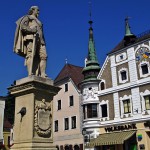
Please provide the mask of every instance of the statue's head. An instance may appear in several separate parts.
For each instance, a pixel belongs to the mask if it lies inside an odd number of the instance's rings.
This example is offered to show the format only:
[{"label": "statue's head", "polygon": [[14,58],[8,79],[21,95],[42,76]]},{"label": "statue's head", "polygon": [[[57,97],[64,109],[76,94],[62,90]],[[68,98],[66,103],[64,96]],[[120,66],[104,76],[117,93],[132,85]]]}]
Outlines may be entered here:
[{"label": "statue's head", "polygon": [[39,7],[37,6],[31,6],[31,8],[29,10],[28,14],[31,15],[32,15],[35,11],[38,18],[39,13]]}]

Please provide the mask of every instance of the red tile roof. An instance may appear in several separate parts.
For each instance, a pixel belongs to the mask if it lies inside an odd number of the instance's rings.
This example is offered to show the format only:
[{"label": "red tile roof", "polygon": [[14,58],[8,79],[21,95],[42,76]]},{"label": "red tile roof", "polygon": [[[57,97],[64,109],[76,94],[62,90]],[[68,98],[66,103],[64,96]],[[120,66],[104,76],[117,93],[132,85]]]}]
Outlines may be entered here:
[{"label": "red tile roof", "polygon": [[54,84],[57,85],[61,82],[67,79],[71,78],[78,89],[79,89],[79,84],[82,80],[83,82],[84,77],[82,73],[83,67],[77,66],[70,64],[65,64],[65,65],[60,72],[56,78],[55,77]]}]

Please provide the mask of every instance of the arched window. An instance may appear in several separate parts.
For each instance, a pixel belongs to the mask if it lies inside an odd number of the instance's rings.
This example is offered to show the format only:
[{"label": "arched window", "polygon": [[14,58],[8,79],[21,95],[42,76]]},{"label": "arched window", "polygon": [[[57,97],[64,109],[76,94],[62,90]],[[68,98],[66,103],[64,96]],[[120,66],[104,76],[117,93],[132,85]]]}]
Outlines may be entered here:
[{"label": "arched window", "polygon": [[77,145],[75,145],[74,148],[74,150],[79,150],[79,146]]},{"label": "arched window", "polygon": [[105,88],[105,83],[103,82],[101,82],[100,86],[101,90],[104,90]]},{"label": "arched window", "polygon": [[66,145],[65,148],[65,150],[69,150],[69,145]]},{"label": "arched window", "polygon": [[59,150],[59,146],[57,144],[56,146],[57,150]]}]

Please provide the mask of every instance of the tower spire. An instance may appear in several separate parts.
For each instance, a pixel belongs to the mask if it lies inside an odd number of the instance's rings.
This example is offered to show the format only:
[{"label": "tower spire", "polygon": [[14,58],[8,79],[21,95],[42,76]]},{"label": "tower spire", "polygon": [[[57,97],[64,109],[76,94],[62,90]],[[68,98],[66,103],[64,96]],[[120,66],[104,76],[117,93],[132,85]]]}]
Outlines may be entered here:
[{"label": "tower spire", "polygon": [[136,36],[131,32],[129,24],[129,17],[126,17],[125,20],[125,37],[124,35],[125,44],[124,42],[125,46],[129,44],[134,42],[136,38]]},{"label": "tower spire", "polygon": [[87,80],[96,79],[98,74],[100,70],[100,68],[96,54],[94,39],[93,32],[93,28],[92,26],[93,22],[91,18],[92,17],[91,14],[91,2],[89,2],[90,8],[90,18],[89,22],[88,22],[90,26],[89,29],[89,35],[88,50],[88,54],[87,58],[85,62],[86,63],[84,68],[83,71],[84,76],[84,80]]},{"label": "tower spire", "polygon": [[133,35],[131,32],[129,24],[129,17],[126,17],[125,20],[125,36],[129,36]]}]

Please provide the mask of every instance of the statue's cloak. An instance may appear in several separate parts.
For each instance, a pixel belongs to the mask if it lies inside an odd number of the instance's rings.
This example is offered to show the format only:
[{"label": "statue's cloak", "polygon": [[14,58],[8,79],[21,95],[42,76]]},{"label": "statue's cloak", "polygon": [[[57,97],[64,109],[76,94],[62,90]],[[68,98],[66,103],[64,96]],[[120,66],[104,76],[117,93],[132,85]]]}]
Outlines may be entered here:
[{"label": "statue's cloak", "polygon": [[26,49],[25,45],[24,47],[24,42],[22,32],[20,28],[21,21],[22,21],[24,17],[26,17],[27,16],[23,16],[23,17],[19,18],[16,22],[17,25],[15,33],[14,43],[14,47],[13,51],[19,55],[23,57],[25,57],[27,52]]}]

